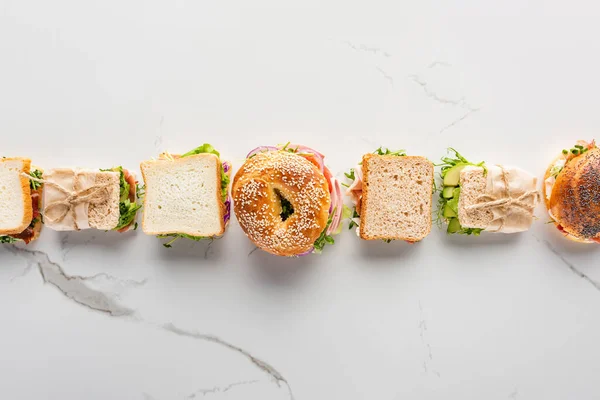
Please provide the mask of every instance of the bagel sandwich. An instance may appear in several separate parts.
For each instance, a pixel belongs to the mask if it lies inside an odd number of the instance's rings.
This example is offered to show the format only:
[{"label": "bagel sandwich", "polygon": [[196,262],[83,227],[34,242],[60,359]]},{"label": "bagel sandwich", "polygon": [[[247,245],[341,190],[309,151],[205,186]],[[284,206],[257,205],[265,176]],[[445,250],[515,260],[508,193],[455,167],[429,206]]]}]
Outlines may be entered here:
[{"label": "bagel sandwich", "polygon": [[169,248],[179,237],[197,241],[216,238],[223,235],[230,218],[229,177],[231,167],[229,163],[221,161],[219,152],[209,144],[204,144],[182,155],[174,155],[166,152],[159,155],[158,159],[141,162],[140,167],[145,185],[145,192],[143,197],[144,210],[142,225],[144,233],[168,239],[164,246]]},{"label": "bagel sandwich", "polygon": [[28,243],[38,238],[42,227],[42,221],[40,212],[43,184],[39,182],[43,175],[42,170],[31,166],[31,159],[18,157],[13,158],[1,157],[0,162],[0,243],[14,243],[21,242]]},{"label": "bagel sandwich", "polygon": [[343,200],[339,183],[324,163],[324,154],[303,145],[293,145],[289,144],[278,146],[262,146],[253,150],[248,154],[244,163],[235,176],[232,187],[232,194],[235,213],[240,225],[247,236],[257,247],[275,255],[292,257],[321,252],[326,244],[334,244],[334,235],[340,232],[343,209]]},{"label": "bagel sandwich", "polygon": [[438,220],[447,222],[447,233],[453,234],[480,235],[482,231],[491,232],[514,233],[528,230],[533,222],[534,218],[534,210],[539,199],[539,193],[537,189],[537,178],[527,172],[515,167],[507,167],[500,165],[487,165],[483,162],[475,164],[469,161],[455,150],[451,148],[447,157],[442,158],[441,175],[443,182],[440,192],[438,207]]},{"label": "bagel sandwich", "polygon": [[600,243],[600,149],[596,146],[595,141],[588,142],[580,140],[573,148],[563,150],[559,156],[555,158],[546,170],[543,187],[545,204],[552,222],[565,237],[576,242],[587,243]]},{"label": "bagel sandwich", "polygon": [[141,207],[137,200],[140,189],[133,173],[120,166],[115,168],[103,169],[58,168],[45,171],[43,181],[45,185],[43,214],[45,225],[54,230],[61,231],[73,231],[86,229],[113,230],[121,233],[137,228],[136,218],[137,212]]},{"label": "bagel sandwich", "polygon": [[432,222],[432,200],[434,184],[434,166],[427,158],[419,156],[407,156],[403,150],[394,152],[381,148],[362,157],[362,162],[345,174],[351,183],[347,185],[346,194],[351,197],[354,207],[351,213],[350,229],[356,226],[356,232],[359,237],[366,240],[383,240],[387,242],[394,240],[402,240],[413,243],[421,240],[430,233]]}]

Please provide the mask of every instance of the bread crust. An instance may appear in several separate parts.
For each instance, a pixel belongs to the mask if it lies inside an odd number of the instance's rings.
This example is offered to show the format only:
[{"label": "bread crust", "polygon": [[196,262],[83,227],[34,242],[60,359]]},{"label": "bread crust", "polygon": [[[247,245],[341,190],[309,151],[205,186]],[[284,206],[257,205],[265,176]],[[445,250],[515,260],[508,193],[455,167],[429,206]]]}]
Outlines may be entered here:
[{"label": "bread crust", "polygon": [[[258,247],[272,254],[283,256],[295,256],[311,250],[315,241],[327,226],[331,201],[327,180],[319,168],[304,157],[285,151],[272,151],[257,154],[245,162],[234,177],[232,192],[235,213],[240,225],[247,236]],[[278,192],[291,203],[294,211],[284,222],[281,217],[282,207]]]},{"label": "bread crust", "polygon": [[[380,155],[369,153],[364,155],[362,159],[363,177],[362,195],[361,206],[359,232],[359,236],[365,240],[402,240],[410,242],[415,242],[420,241],[423,239],[430,233],[432,224],[432,199],[430,202],[430,208],[426,213],[429,217],[428,219],[427,230],[423,235],[413,237],[385,235],[370,235],[365,232],[367,224],[367,209],[369,202],[369,182],[368,180],[370,169],[369,170],[370,160],[376,157],[381,158],[396,158],[399,156],[385,155]],[[418,156],[401,156],[405,160],[418,160],[423,162],[429,166],[431,170],[430,178],[431,198],[433,195],[433,190],[434,168],[433,164],[426,157]]]},{"label": "bread crust", "polygon": [[[589,243],[597,242],[600,238],[600,148],[593,148],[569,161],[558,175],[549,200],[546,197],[546,189],[544,184],[544,197],[545,203],[556,224],[562,227],[568,239],[578,242]],[[554,160],[547,169],[544,180],[549,177]]]},{"label": "bread crust", "polygon": [[[22,192],[23,194],[23,219],[21,225],[15,227],[11,229],[0,230],[0,235],[12,235],[21,233],[29,226],[33,218],[33,210],[31,200],[31,195],[30,182],[28,178],[22,175],[19,178]],[[21,161],[23,164],[21,171],[26,174],[30,174],[31,164],[31,160],[27,158],[17,157],[12,158],[4,158],[0,159],[0,162],[15,161]]]},{"label": "bread crust", "polygon": [[[220,230],[213,236],[220,236],[224,234],[226,229],[226,225],[224,221],[224,217],[226,209],[225,205],[221,197],[221,182],[220,169],[216,168],[216,180],[219,189],[217,192],[217,204],[219,204]],[[140,170],[145,184],[147,180],[144,167],[146,167],[153,163],[160,162],[174,162],[182,158],[181,155],[173,154],[161,153],[158,160],[148,160],[140,163]],[[149,231],[146,226],[145,222],[145,218],[142,218],[142,229],[145,234],[152,235],[182,234],[186,234],[192,236],[197,236],[197,232],[184,230],[176,231]],[[193,158],[205,158],[203,157],[215,158],[218,166],[222,168],[222,161],[215,154],[209,153],[201,153],[185,157],[186,159]],[[142,209],[147,210],[147,196],[144,196]]]}]

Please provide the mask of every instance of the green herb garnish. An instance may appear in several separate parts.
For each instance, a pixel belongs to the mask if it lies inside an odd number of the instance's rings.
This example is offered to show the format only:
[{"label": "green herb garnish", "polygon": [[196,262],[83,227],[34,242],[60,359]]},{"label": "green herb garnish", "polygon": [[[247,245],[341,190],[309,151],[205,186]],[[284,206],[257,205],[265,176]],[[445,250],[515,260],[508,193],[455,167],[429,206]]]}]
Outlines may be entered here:
[{"label": "green herb garnish", "polygon": [[210,237],[194,236],[183,233],[176,233],[172,234],[165,234],[157,235],[158,238],[171,238],[173,239],[163,244],[163,246],[167,248],[171,248],[172,247],[172,243],[181,238],[184,238],[189,239],[194,241],[198,241],[212,239],[214,238]]},{"label": "green herb garnish", "polygon": [[0,243],[5,244],[11,244],[16,242],[20,240],[9,236],[0,236]]},{"label": "green herb garnish", "polygon": [[314,253],[320,254],[327,243],[333,245],[335,242],[334,238],[326,233],[328,229],[332,222],[332,217],[335,213],[335,208],[330,215],[327,222],[325,229],[323,230],[321,234],[314,243]]},{"label": "green herb garnish", "polygon": [[[31,190],[36,190],[42,187],[43,183],[34,180],[30,180],[30,186]],[[30,171],[29,175],[33,177],[41,180],[43,175],[41,170],[36,169],[32,171]]]},{"label": "green herb garnish", "polygon": [[406,154],[405,150],[390,151],[388,148],[380,147],[374,151],[373,154],[382,155],[401,156],[406,156]]},{"label": "green herb garnish", "polygon": [[[120,230],[132,224],[135,219],[137,211],[143,206],[134,202],[132,203],[129,198],[131,187],[125,178],[124,172],[122,166],[121,166],[110,169],[99,169],[102,171],[115,172],[119,172],[120,197],[119,200],[119,211],[120,213],[118,225],[112,230]],[[137,193],[137,188],[140,186],[136,186],[136,195]]]},{"label": "green herb garnish", "polygon": [[280,191],[276,190],[275,191],[276,193],[279,198],[281,205],[282,210],[280,214],[282,221],[286,221],[294,212],[294,209],[292,205],[285,197],[281,195]]},{"label": "green herb garnish", "polygon": [[[450,185],[443,185],[439,192],[439,197],[436,222],[441,225],[444,220],[448,223],[447,232],[478,236],[484,229],[478,228],[465,228],[461,226],[458,220],[458,208],[460,193],[460,181],[458,178]],[[488,173],[483,161],[479,163],[473,163],[469,161],[454,149],[449,147],[449,151],[455,155],[442,158],[441,170],[441,178],[444,179],[451,169],[458,168],[453,171],[453,174],[459,173],[462,167],[470,166],[483,167],[485,176]],[[443,189],[447,189],[450,193],[445,196],[443,195],[447,192]],[[448,180],[451,181],[451,176],[448,176]]]}]

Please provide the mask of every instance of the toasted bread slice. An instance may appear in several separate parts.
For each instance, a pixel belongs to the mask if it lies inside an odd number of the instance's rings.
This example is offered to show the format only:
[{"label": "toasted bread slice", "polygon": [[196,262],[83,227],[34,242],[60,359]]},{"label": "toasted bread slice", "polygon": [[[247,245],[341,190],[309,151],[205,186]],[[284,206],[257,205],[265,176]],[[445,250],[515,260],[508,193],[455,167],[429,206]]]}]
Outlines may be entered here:
[{"label": "toasted bread slice", "polygon": [[181,158],[163,159],[141,162],[140,167],[145,185],[144,208],[142,227],[145,233],[151,235],[181,233],[194,236],[209,237],[221,235],[225,230],[224,216],[225,208],[221,196],[221,162],[218,157],[212,154],[204,153]]},{"label": "toasted bread slice", "polygon": [[30,224],[33,218],[30,183],[28,178],[22,174],[29,174],[31,166],[31,160],[24,158],[0,158],[0,235],[5,235],[18,234],[25,230]]},{"label": "toasted bread slice", "polygon": [[480,209],[470,210],[465,209],[469,206],[477,203],[480,195],[485,194],[487,185],[487,180],[484,168],[475,166],[466,166],[460,173],[460,193],[458,209],[458,218],[461,226],[465,228],[475,228],[484,229],[488,227],[494,218],[493,212],[488,209],[484,210]]},{"label": "toasted bread slice", "polygon": [[367,240],[384,239],[404,240],[413,242],[421,240],[430,233],[432,222],[432,202],[434,171],[434,165],[424,157],[416,156],[384,156],[368,154],[363,157],[362,163],[363,173],[363,194],[360,217],[360,237]]}]

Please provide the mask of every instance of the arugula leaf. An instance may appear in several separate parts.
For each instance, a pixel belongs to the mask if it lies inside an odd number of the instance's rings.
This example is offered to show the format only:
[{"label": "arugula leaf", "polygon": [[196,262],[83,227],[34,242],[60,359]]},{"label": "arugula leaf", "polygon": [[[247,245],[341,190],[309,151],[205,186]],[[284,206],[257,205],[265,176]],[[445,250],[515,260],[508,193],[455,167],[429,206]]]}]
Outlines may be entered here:
[{"label": "arugula leaf", "polygon": [[320,254],[327,243],[333,245],[335,242],[334,238],[330,235],[325,234],[332,222],[332,215],[334,214],[335,210],[333,211],[329,217],[325,228],[317,239],[313,244],[315,253]]},{"label": "arugula leaf", "polygon": [[19,240],[10,236],[0,236],[0,243],[7,244],[11,244],[16,242],[19,241]]},{"label": "arugula leaf", "polygon": [[206,143],[202,145],[180,156],[183,157],[181,158],[197,154],[206,153],[208,153],[213,154],[220,158],[220,154],[217,150],[216,151],[212,145]]},{"label": "arugula leaf", "polygon": [[347,178],[354,181],[355,179],[355,172],[354,168],[351,168],[349,173],[347,173],[345,172],[344,174],[346,177]]},{"label": "arugula leaf", "polygon": [[388,148],[380,147],[374,151],[373,154],[382,155],[401,156],[406,156],[406,154],[405,150],[390,151]]},{"label": "arugula leaf", "polygon": [[141,198],[145,195],[145,191],[146,187],[145,185],[136,184],[136,196],[139,200]]},{"label": "arugula leaf", "polygon": [[[122,166],[118,166],[110,169],[99,169],[102,171],[115,172],[119,172],[120,197],[119,202],[119,211],[120,213],[118,225],[112,230],[119,230],[128,226],[135,220],[137,211],[143,206],[134,202],[132,203],[129,199],[129,195],[131,187],[125,178],[124,172]],[[139,186],[136,185],[136,194]]]},{"label": "arugula leaf", "polygon": [[136,216],[137,211],[142,207],[140,204],[135,203],[131,203],[129,199],[125,199],[127,200],[120,202],[119,207],[120,214],[118,226],[113,229],[118,230],[130,225],[134,220]]},{"label": "arugula leaf", "polygon": [[195,241],[207,240],[211,240],[214,238],[210,237],[194,236],[183,233],[179,233],[175,234],[167,234],[157,235],[158,238],[171,238],[173,239],[163,244],[163,246],[167,248],[171,248],[172,247],[172,243],[181,238],[184,238],[189,239]]},{"label": "arugula leaf", "polygon": [[280,214],[282,221],[286,221],[294,212],[294,209],[291,203],[284,197],[281,194],[278,190],[274,190],[279,198],[281,205],[282,210]]},{"label": "arugula leaf", "polygon": [[[43,183],[32,180],[30,180],[30,186],[31,190],[36,190],[42,187]],[[38,179],[42,179],[42,171],[35,169],[35,170],[29,172],[30,176],[31,176]]]}]

